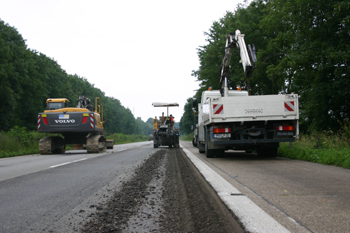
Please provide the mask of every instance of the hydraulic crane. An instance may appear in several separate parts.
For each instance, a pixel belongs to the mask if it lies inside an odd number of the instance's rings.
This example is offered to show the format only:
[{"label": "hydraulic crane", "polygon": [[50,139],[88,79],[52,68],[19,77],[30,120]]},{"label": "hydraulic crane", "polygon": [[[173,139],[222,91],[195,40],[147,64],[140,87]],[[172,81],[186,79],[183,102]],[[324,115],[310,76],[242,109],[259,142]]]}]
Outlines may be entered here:
[{"label": "hydraulic crane", "polygon": [[230,63],[233,48],[236,46],[239,48],[240,52],[241,62],[244,70],[247,88],[248,94],[250,94],[249,79],[252,75],[253,71],[255,68],[255,64],[257,60],[256,57],[256,52],[254,44],[248,46],[248,50],[245,43],[244,38],[245,34],[241,34],[240,30],[236,30],[235,33],[228,34],[226,38],[225,53],[222,63],[221,75],[220,82],[220,88],[221,86],[220,92],[222,96],[227,96],[228,90],[227,80],[229,79]]}]

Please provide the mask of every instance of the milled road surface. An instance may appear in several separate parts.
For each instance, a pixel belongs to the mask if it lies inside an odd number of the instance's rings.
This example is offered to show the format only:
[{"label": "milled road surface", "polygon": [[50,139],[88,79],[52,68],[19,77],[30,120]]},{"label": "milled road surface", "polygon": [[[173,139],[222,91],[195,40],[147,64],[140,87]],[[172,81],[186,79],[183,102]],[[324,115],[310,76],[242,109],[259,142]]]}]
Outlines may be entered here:
[{"label": "milled road surface", "polygon": [[243,232],[240,226],[217,197],[213,191],[193,167],[180,149],[166,149],[159,150],[148,159],[141,167],[136,170],[136,175],[129,181],[124,183],[120,191],[116,192],[108,202],[99,208],[99,211],[91,215],[91,219],[85,223],[82,232]]}]

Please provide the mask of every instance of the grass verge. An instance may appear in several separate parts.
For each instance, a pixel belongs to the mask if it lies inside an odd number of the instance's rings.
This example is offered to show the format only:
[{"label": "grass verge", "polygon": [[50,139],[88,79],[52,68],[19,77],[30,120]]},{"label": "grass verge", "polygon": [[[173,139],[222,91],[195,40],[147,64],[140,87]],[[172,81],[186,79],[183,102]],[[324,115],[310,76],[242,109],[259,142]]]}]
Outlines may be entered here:
[{"label": "grass verge", "polygon": [[107,136],[107,139],[114,139],[114,144],[122,144],[135,142],[148,141],[149,137],[150,136],[142,135],[127,135],[118,133],[114,133]]},{"label": "grass verge", "polygon": [[331,132],[323,132],[321,133],[315,133],[307,135],[300,135],[300,137],[297,141],[293,143],[292,147],[289,146],[289,143],[281,143],[278,151],[278,155],[282,157],[307,161],[328,165],[332,165],[341,167],[346,168],[350,168],[350,141],[347,134],[342,133],[334,134]]},{"label": "grass verge", "polygon": [[[12,157],[17,156],[33,154],[39,154],[39,140],[43,137],[49,135],[39,133],[35,131],[28,131],[25,127],[19,128],[21,127],[15,127],[7,132],[0,132],[0,158]],[[117,133],[115,134],[111,134],[107,136],[107,139],[114,139],[115,144],[120,144],[136,142],[144,141],[148,141],[148,136],[144,135],[126,135]],[[66,145],[66,149],[69,150],[75,145]]]},{"label": "grass verge", "polygon": [[190,141],[194,140],[193,139],[193,133],[194,135],[193,131],[191,134],[182,136],[181,134],[180,138],[181,140]]}]

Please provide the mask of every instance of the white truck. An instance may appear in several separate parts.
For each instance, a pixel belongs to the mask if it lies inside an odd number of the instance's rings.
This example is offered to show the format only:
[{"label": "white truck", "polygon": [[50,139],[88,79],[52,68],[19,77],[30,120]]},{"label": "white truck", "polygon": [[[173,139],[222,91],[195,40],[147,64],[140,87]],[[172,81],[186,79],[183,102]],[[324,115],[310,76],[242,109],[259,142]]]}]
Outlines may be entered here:
[{"label": "white truck", "polygon": [[204,91],[201,97],[201,101],[198,105],[198,141],[197,145],[200,153],[205,153],[208,158],[222,155],[224,151],[229,149],[242,150],[249,152],[256,150],[259,156],[270,157],[275,157],[279,146],[279,142],[292,142],[299,136],[299,119],[298,94],[262,95],[249,95],[249,82],[247,86],[248,91],[232,90],[228,90],[227,83],[229,63],[234,43],[239,47],[246,78],[248,81],[254,69],[255,55],[255,48],[248,45],[249,51],[247,51],[243,36],[238,29],[235,34],[231,34],[227,36],[226,45],[221,74],[221,90],[214,90]]}]

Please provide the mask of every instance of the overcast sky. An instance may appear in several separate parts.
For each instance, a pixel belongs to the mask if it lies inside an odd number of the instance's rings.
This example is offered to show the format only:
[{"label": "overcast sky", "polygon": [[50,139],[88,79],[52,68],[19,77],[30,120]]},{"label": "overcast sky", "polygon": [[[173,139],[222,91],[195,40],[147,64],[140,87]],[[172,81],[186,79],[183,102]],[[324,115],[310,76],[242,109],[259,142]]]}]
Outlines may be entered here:
[{"label": "overcast sky", "polygon": [[175,116],[175,121],[180,121],[187,98],[192,97],[198,87],[198,83],[191,75],[192,70],[197,70],[199,66],[197,48],[206,44],[204,32],[208,32],[213,23],[223,17],[227,11],[234,11],[239,3],[243,3],[243,0],[179,0],[175,1],[157,0],[98,0],[0,0],[0,18],[11,26],[15,27],[26,41],[28,48],[38,51],[55,60],[69,74],[76,74],[86,79],[104,92],[106,96],[113,97],[120,100],[122,105],[128,108],[133,112],[135,117],[141,117],[144,122],[150,117],[160,116],[162,112],[167,113],[167,108],[156,108],[152,106],[152,102],[177,102],[181,106],[169,108],[169,112]]}]

